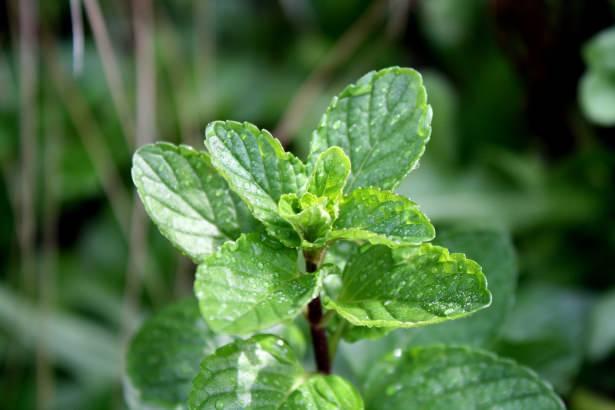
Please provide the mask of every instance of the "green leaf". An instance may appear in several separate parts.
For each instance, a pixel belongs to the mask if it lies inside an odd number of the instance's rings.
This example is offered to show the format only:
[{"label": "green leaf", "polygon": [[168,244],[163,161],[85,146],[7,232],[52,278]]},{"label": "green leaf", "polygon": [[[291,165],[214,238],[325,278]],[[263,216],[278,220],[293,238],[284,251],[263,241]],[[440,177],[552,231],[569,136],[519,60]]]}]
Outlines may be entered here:
[{"label": "green leaf", "polygon": [[579,96],[582,110],[584,114],[588,119],[596,124],[609,127],[615,125],[615,73],[608,75],[603,74],[599,72],[589,71],[582,76],[579,85]]},{"label": "green leaf", "polygon": [[507,320],[502,327],[496,348],[499,354],[512,358],[532,368],[551,383],[558,392],[568,392],[573,385],[575,377],[581,366],[585,352],[591,300],[588,295],[577,291],[544,284],[528,284],[517,293],[514,306]]},{"label": "green leaf", "polygon": [[409,330],[402,336],[406,341],[402,346],[413,345],[423,345],[439,343],[458,344],[478,346],[487,346],[493,342],[503,325],[511,309],[515,293],[517,277],[516,255],[509,235],[501,232],[485,230],[463,230],[457,229],[439,232],[436,243],[445,247],[454,252],[461,252],[479,263],[488,281],[489,288],[493,295],[493,302],[489,308],[464,318],[418,329]]},{"label": "green leaf", "polygon": [[615,322],[613,319],[613,312],[615,312],[615,290],[612,290],[597,301],[592,309],[590,320],[588,351],[589,357],[594,360],[598,360],[606,358],[610,352],[615,351]]},{"label": "green leaf", "polygon": [[189,409],[194,410],[215,408],[216,409],[296,409],[300,408],[311,409],[363,409],[362,400],[356,390],[347,382],[337,376],[310,375],[304,371],[298,359],[283,340],[271,335],[258,335],[246,340],[240,340],[222,347],[202,361],[199,373],[194,380],[189,400]]},{"label": "green leaf", "polygon": [[[412,346],[440,344],[457,344],[488,348],[492,348],[495,341],[500,334],[511,309],[515,294],[517,278],[517,270],[515,252],[509,235],[498,231],[478,229],[457,229],[439,230],[435,243],[447,248],[452,252],[462,252],[480,264],[489,284],[489,288],[493,295],[493,301],[490,307],[479,311],[469,316],[424,327],[397,330],[375,340],[363,341],[349,345],[340,345],[339,354],[340,360],[348,365],[357,377],[363,379],[375,361],[397,348],[404,350]],[[361,334],[358,329],[370,329],[363,327],[358,327],[347,324],[344,339],[353,342],[358,339],[379,337],[377,333],[369,333]],[[324,280],[324,286],[327,287],[327,276]]]},{"label": "green leaf", "polygon": [[204,355],[211,353],[218,347],[229,342],[230,338],[217,336],[207,327],[200,314],[196,299],[190,298],[170,305],[146,321],[130,343],[126,358],[127,364],[125,382],[125,391],[126,399],[132,409],[154,408],[159,409],[185,409],[184,404],[188,397],[193,379],[198,372],[198,364]]},{"label": "green leaf", "polygon": [[331,203],[336,204],[340,199],[343,193],[343,189],[350,173],[351,165],[350,160],[341,148],[335,146],[327,149],[318,156],[307,183],[307,192],[311,193],[319,197],[327,197]]},{"label": "green leaf", "polygon": [[583,48],[583,54],[586,62],[591,70],[605,74],[615,74],[615,26],[602,31],[593,37]]},{"label": "green leaf", "polygon": [[364,408],[363,402],[361,397],[355,388],[341,377],[334,375],[314,375],[296,389],[280,407],[280,409],[293,410],[301,409],[326,410],[346,409],[359,410]]},{"label": "green leaf", "polygon": [[427,95],[420,75],[417,71],[406,68],[393,67],[366,74],[357,83],[349,86],[333,99],[312,137],[310,160],[315,161],[318,154],[333,146],[340,146],[351,160],[352,171],[344,191],[350,192],[357,188],[373,186],[391,190],[416,166],[423,152],[430,135],[431,109],[427,102]]},{"label": "green leaf", "polygon": [[237,238],[242,230],[250,230],[255,222],[239,198],[232,194],[223,178],[219,176],[212,166],[208,155],[186,146],[178,146],[167,143],[158,143],[144,146],[137,150],[133,157],[132,178],[147,212],[165,237],[197,263],[216,250],[219,245],[227,240]]},{"label": "green leaf", "polygon": [[535,373],[509,360],[500,358],[487,352],[462,347],[434,346],[435,347],[415,348],[405,352],[396,351],[374,367],[366,383],[366,403],[370,409],[427,409],[431,410],[468,409],[513,409],[556,410],[565,409],[562,402],[549,385],[539,379]]},{"label": "green leaf", "polygon": [[254,216],[264,223],[269,233],[277,238],[288,246],[298,246],[300,240],[291,225],[278,215],[278,201],[283,194],[299,192],[306,185],[305,165],[290,153],[286,153],[279,142],[268,131],[259,129],[252,124],[229,121],[216,121],[207,126],[205,144],[211,154],[213,165],[226,180],[231,188],[243,199]]},{"label": "green leaf", "polygon": [[423,214],[415,203],[404,197],[391,192],[381,191],[375,188],[362,188],[354,191],[342,201],[337,219],[327,238],[328,240],[343,239],[359,241],[367,241],[373,244],[380,244],[392,247],[407,245],[413,245],[432,240],[435,236],[435,231],[428,218]]},{"label": "green leaf", "polygon": [[264,235],[248,234],[240,237],[237,241],[224,244],[217,253],[208,257],[198,266],[194,288],[204,317],[213,331],[234,334],[244,334],[268,328],[282,321],[294,318],[310,300],[317,296],[320,286],[319,275],[302,273],[298,268],[298,252],[294,249],[288,248]]},{"label": "green leaf", "polygon": [[279,215],[290,223],[301,238],[304,247],[316,242],[321,238],[324,242],[324,237],[331,228],[333,219],[328,210],[329,200],[325,197],[317,197],[308,191],[299,199],[296,194],[286,194],[282,196],[278,205]]},{"label": "green leaf", "polygon": [[413,327],[436,323],[465,316],[490,305],[491,296],[484,276],[479,265],[461,254],[451,254],[444,248],[425,244],[417,247],[403,249],[403,255],[383,246],[366,247],[348,262],[342,275],[342,285],[339,295],[335,298],[326,297],[326,305],[354,325],[376,327]]}]

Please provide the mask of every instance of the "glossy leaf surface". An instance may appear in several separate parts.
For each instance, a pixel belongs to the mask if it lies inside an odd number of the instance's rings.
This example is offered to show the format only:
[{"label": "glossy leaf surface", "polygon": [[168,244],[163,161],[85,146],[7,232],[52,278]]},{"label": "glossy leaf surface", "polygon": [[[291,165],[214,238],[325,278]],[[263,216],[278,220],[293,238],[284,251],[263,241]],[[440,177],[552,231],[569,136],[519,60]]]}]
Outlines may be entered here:
[{"label": "glossy leaf surface", "polygon": [[236,242],[226,243],[217,253],[207,258],[198,266],[195,284],[195,292],[199,300],[202,314],[213,331],[234,334],[245,334],[268,328],[287,319],[295,317],[319,290],[319,279],[317,275],[303,273],[298,269],[297,250],[286,247],[263,234],[249,234],[241,236]]},{"label": "glossy leaf surface", "polygon": [[414,245],[431,240],[435,235],[435,230],[428,219],[419,209],[415,203],[404,197],[391,192],[382,191],[374,188],[362,188],[354,191],[344,198],[339,209],[339,215],[333,226],[332,232],[328,235],[328,239],[342,239],[358,241],[366,241],[373,244],[380,244],[392,247],[406,245]]},{"label": "glossy leaf surface", "polygon": [[366,400],[368,408],[393,410],[404,409],[448,410],[453,409],[510,409],[557,410],[566,408],[550,386],[539,379],[534,372],[507,359],[503,359],[486,352],[462,347],[434,346],[435,347],[415,348],[405,352],[397,351],[374,367],[366,384]]},{"label": "glossy leaf surface", "polygon": [[311,149],[311,161],[315,161],[317,155],[333,146],[340,146],[352,161],[352,171],[344,191],[350,192],[357,188],[373,186],[385,189],[393,189],[416,165],[423,152],[430,135],[431,109],[427,103],[427,96],[420,74],[412,69],[393,67],[369,73],[342,91],[331,103],[312,136]]},{"label": "glossy leaf surface", "polygon": [[194,380],[189,400],[190,410],[211,409],[336,409],[351,410],[363,408],[362,400],[354,388],[338,376],[309,375],[305,372],[298,359],[284,341],[272,335],[258,335],[246,340],[240,340],[222,347],[202,361],[198,375]]},{"label": "glossy leaf surface", "polygon": [[418,247],[404,248],[403,253],[396,253],[389,248],[382,246],[365,247],[348,262],[342,275],[342,285],[338,297],[326,299],[326,304],[351,323],[358,326],[391,327],[415,327],[465,316],[490,305],[491,296],[484,276],[479,265],[461,254],[451,254],[444,248],[425,244]]},{"label": "glossy leaf surface", "polygon": [[252,124],[229,121],[216,121],[207,126],[205,144],[211,155],[213,165],[227,181],[229,185],[245,202],[255,217],[264,223],[270,233],[289,246],[297,246],[299,241],[298,236],[289,224],[278,215],[278,201],[283,194],[297,192],[304,187],[306,180],[304,164],[292,154],[285,152],[278,140],[265,130],[261,130]]},{"label": "glossy leaf surface", "polygon": [[208,155],[186,146],[177,146],[166,142],[142,146],[133,157],[132,177],[147,212],[165,237],[197,263],[216,250],[219,245],[227,240],[237,238],[242,230],[249,230],[255,222],[240,199],[231,192],[225,181],[212,166]]}]

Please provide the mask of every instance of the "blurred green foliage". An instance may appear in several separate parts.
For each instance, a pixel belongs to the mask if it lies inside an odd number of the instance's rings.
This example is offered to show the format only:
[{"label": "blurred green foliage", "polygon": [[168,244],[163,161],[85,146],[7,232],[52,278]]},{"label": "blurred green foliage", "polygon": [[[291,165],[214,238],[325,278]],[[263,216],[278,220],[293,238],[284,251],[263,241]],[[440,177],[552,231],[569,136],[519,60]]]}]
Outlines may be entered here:
[{"label": "blurred green foliage", "polygon": [[[574,92],[565,116],[558,119],[574,137],[571,145],[535,130],[528,120],[533,84],[524,75],[537,67],[534,61],[515,62],[502,44],[506,32],[492,10],[511,2],[479,0],[427,0],[414,2],[387,1],[385,16],[372,26],[346,59],[323,75],[300,117],[290,147],[304,158],[310,134],[331,96],[362,73],[389,65],[412,66],[422,71],[434,113],[432,140],[418,170],[398,191],[416,201],[441,232],[461,226],[510,232],[510,246],[516,248],[517,294],[499,332],[487,347],[529,366],[551,381],[573,409],[613,408],[615,401],[615,347],[613,310],[615,230],[615,144],[614,125],[612,29],[603,34],[592,32],[570,44],[589,44],[571,53],[584,61],[574,82],[559,85]],[[130,235],[131,206],[134,197],[128,176],[135,135],[125,135],[86,14],[82,72],[72,72],[70,2],[38,2],[39,47],[37,68],[35,148],[22,145],[20,138],[20,78],[18,1],[8,1],[0,19],[0,233],[0,409],[34,409],[42,386],[50,386],[49,401],[40,409],[123,408],[121,371],[123,343],[142,318],[170,301],[190,293],[194,271],[148,224],[134,310],[125,301],[127,274],[134,270],[135,242]],[[203,130],[208,121],[221,118],[252,122],[273,131],[306,78],[321,66],[328,53],[370,8],[370,2],[361,0],[181,1],[155,3],[154,31],[156,91],[156,138],[202,146]],[[131,3],[99,0],[117,58],[130,118],[136,117],[136,71]],[[528,17],[545,10],[553,25],[557,25],[558,10],[577,6],[581,1],[550,0],[525,9]],[[371,358],[413,338],[394,332],[377,341],[383,350],[370,352]],[[18,236],[25,219],[34,224],[33,246],[24,255]],[[22,180],[23,150],[34,150],[34,184]],[[21,189],[27,189],[34,206],[33,215],[22,215]],[[356,369],[340,358],[339,371],[357,380]],[[343,343],[340,357],[360,351],[361,344]],[[27,282],[28,269],[35,271],[34,287]],[[559,68],[577,63],[560,61]]]}]

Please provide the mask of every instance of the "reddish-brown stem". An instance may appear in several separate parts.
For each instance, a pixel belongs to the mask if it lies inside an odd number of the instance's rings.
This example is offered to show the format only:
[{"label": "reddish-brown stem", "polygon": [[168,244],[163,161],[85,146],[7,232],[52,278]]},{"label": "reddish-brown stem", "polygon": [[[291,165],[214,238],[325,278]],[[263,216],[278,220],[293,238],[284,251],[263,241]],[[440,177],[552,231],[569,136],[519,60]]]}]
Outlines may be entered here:
[{"label": "reddish-brown stem", "polygon": [[[331,374],[331,365],[326,330],[323,326],[323,312],[320,297],[317,297],[308,304],[308,312],[307,314],[310,327],[313,349],[316,363],[317,371],[324,374]],[[316,272],[322,253],[314,254],[305,253],[306,265],[306,272],[311,273]]]}]

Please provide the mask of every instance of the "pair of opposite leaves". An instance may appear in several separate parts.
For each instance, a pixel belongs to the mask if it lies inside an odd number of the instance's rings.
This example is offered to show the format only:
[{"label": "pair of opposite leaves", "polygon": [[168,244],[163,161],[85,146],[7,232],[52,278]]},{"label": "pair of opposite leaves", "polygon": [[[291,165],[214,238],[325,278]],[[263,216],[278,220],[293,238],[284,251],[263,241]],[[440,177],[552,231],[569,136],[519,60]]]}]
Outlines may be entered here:
[{"label": "pair of opposite leaves", "polygon": [[[215,122],[207,127],[205,144],[210,154],[164,143],[142,147],[134,157],[133,178],[146,209],[164,234],[199,265],[195,288],[204,318],[214,331],[235,334],[247,334],[264,329],[298,315],[309,301],[320,294],[324,276],[337,277],[339,284],[324,296],[325,303],[353,325],[386,328],[419,326],[462,316],[489,305],[491,297],[479,265],[460,254],[450,254],[446,249],[424,243],[434,238],[434,228],[413,202],[390,191],[415,167],[429,138],[431,114],[420,75],[412,69],[391,68],[369,74],[343,91],[331,104],[313,135],[310,158],[307,165],[281,147],[280,143],[267,132],[247,123]],[[349,260],[342,272],[332,264],[323,265],[316,274],[305,274],[300,267],[297,248],[309,249],[326,245],[339,239],[371,243]]]}]

